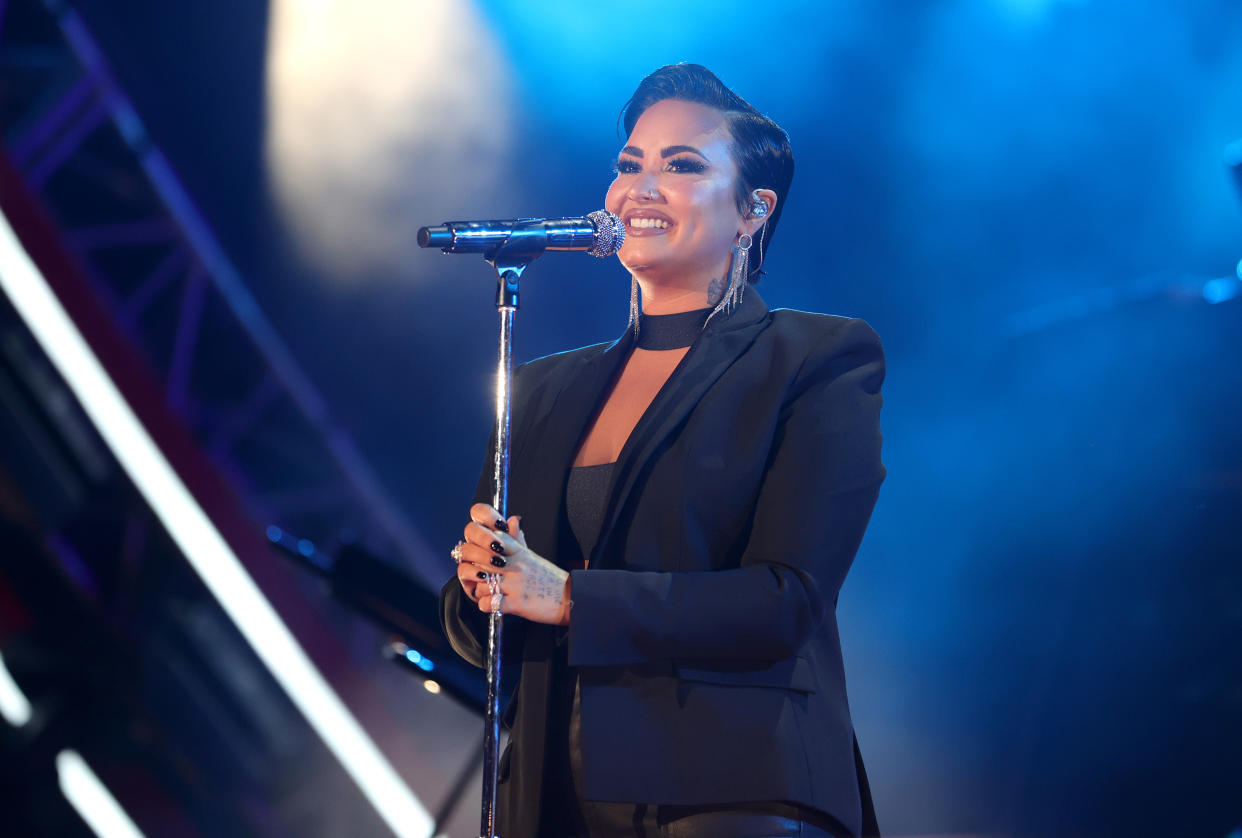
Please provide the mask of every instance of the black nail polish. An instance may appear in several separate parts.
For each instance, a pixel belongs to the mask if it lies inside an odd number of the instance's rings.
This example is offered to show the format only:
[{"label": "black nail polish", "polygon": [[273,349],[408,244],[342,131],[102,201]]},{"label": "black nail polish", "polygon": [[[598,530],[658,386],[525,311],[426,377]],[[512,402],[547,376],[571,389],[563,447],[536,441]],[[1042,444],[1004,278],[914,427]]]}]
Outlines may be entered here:
[{"label": "black nail polish", "polygon": [[497,541],[493,541],[490,545],[490,549],[494,552],[498,554],[503,555],[505,551],[501,543]]},{"label": "black nail polish", "polygon": [[487,574],[483,572],[479,571],[476,575],[478,579],[482,580],[486,580],[487,578]]},{"label": "black nail polish", "polygon": [[494,566],[504,568],[507,563],[505,559],[500,556],[495,556],[491,558],[491,562]]},{"label": "black nail polish", "polygon": [[507,523],[505,521],[498,519],[495,523],[494,528],[502,532],[508,533],[509,532]]}]

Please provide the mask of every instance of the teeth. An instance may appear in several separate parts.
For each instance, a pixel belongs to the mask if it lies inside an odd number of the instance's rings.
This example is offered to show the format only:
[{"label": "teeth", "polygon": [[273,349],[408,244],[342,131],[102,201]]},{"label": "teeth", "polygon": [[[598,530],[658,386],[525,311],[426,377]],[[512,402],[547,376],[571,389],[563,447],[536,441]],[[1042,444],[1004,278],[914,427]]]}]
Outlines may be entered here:
[{"label": "teeth", "polygon": [[669,222],[661,219],[651,218],[632,218],[629,222],[630,228],[642,229],[653,228],[666,229],[670,226]]}]

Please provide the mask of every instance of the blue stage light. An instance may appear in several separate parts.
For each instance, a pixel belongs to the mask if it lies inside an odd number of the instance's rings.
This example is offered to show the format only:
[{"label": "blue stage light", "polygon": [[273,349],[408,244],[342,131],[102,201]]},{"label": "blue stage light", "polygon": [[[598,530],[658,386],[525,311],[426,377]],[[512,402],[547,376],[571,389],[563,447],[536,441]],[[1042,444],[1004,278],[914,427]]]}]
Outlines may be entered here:
[{"label": "blue stage light", "polygon": [[1225,147],[1223,156],[1226,165],[1232,167],[1242,165],[1242,138],[1231,142]]},{"label": "blue stage light", "polygon": [[316,551],[315,545],[309,539],[300,539],[298,542],[298,550],[304,557],[312,557]]},{"label": "blue stage light", "polygon": [[269,540],[274,543],[279,543],[283,537],[283,531],[278,527],[274,525],[269,525],[266,529],[266,534]]},{"label": "blue stage light", "polygon": [[1209,280],[1204,284],[1202,292],[1204,299],[1211,304],[1215,304],[1229,300],[1242,294],[1242,280],[1231,277],[1222,277]]},{"label": "blue stage light", "polygon": [[431,672],[434,668],[434,663],[415,649],[407,648],[404,655],[409,661],[425,672]]}]

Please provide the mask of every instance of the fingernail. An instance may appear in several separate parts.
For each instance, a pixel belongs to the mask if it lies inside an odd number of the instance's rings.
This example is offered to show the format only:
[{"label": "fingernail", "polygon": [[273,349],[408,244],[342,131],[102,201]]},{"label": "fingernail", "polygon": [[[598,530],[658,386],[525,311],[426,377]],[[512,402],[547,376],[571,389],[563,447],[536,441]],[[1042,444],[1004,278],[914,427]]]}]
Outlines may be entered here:
[{"label": "fingernail", "polygon": [[505,559],[499,556],[495,556],[491,558],[491,562],[494,566],[504,568],[507,563]]},{"label": "fingernail", "polygon": [[507,533],[509,532],[507,523],[503,520],[497,519],[494,526],[497,530]]},{"label": "fingernail", "polygon": [[503,555],[505,551],[501,543],[497,541],[493,541],[490,545],[490,549],[495,553]]},{"label": "fingernail", "polygon": [[487,574],[483,572],[479,571],[476,575],[478,579],[482,580],[486,580],[487,578]]}]

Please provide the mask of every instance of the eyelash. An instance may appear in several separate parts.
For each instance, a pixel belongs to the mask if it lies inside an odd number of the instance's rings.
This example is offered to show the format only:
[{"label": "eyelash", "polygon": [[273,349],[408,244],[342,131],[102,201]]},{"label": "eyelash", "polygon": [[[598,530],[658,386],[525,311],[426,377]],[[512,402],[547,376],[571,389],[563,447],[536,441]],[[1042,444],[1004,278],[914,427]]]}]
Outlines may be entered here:
[{"label": "eyelash", "polygon": [[[699,174],[706,170],[707,166],[700,161],[690,158],[674,158],[666,163],[666,168],[673,173],[682,174]],[[616,175],[628,174],[636,174],[641,170],[641,166],[638,162],[628,159],[621,159],[614,164],[613,170]]]}]

